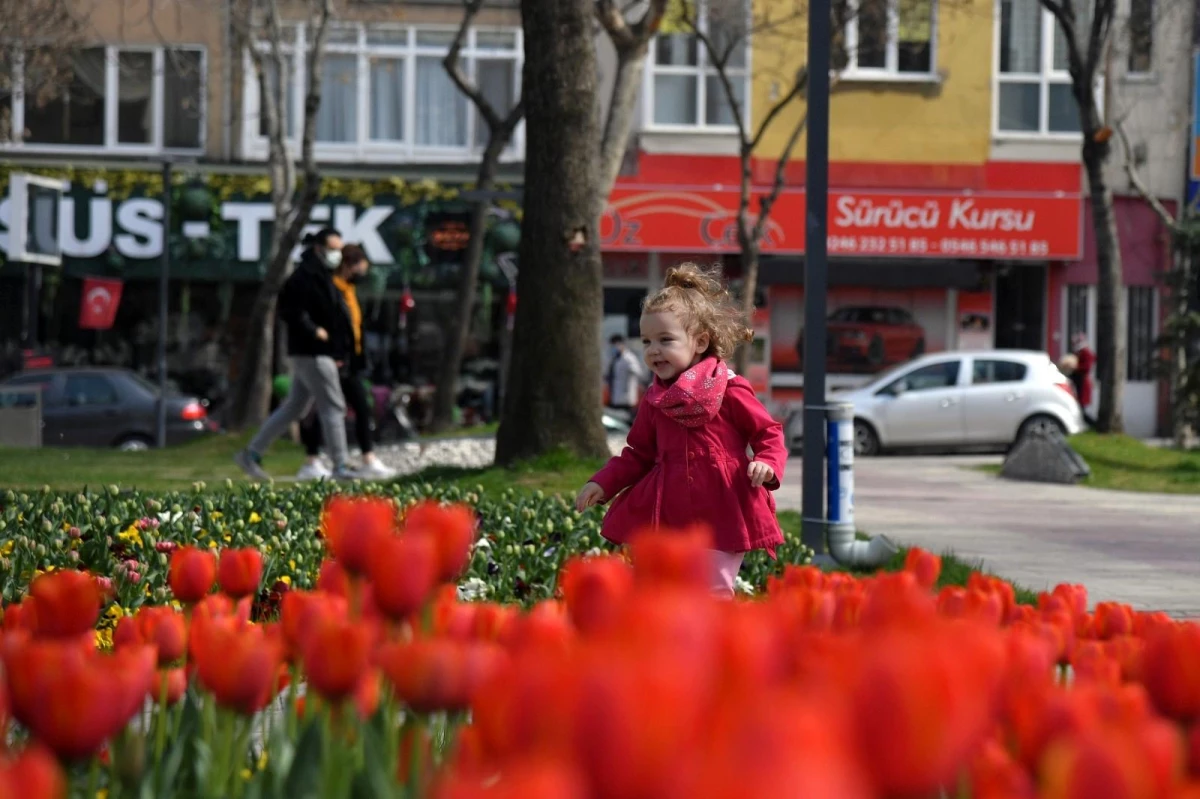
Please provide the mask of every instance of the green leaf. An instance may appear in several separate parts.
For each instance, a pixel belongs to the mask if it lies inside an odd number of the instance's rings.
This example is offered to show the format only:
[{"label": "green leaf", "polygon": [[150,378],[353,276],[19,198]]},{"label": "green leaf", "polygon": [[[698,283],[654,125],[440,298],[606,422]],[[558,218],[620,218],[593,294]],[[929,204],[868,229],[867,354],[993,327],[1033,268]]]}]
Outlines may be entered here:
[{"label": "green leaf", "polygon": [[316,785],[322,758],[323,739],[322,726],[313,720],[303,731],[297,744],[293,761],[284,786],[284,796],[296,798],[313,795],[312,791]]}]

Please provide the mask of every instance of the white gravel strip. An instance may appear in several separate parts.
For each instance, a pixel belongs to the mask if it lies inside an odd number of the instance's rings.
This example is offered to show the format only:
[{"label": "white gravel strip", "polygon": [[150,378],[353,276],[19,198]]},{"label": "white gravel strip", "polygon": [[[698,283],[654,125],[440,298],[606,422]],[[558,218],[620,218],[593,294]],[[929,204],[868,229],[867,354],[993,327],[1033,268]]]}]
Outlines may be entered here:
[{"label": "white gravel strip", "polygon": [[[419,443],[384,446],[377,449],[376,454],[386,465],[396,470],[399,475],[410,475],[432,466],[451,466],[465,468],[483,468],[492,465],[494,459],[495,443],[493,438],[472,438],[437,439]],[[619,453],[626,442],[623,435],[609,436],[609,445],[614,455]]]}]

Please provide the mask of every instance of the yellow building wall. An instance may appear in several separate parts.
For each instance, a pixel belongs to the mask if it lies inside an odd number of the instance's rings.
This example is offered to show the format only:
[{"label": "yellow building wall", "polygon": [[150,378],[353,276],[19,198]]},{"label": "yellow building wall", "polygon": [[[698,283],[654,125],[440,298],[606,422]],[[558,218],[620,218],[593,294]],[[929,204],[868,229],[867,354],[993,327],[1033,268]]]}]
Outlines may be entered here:
[{"label": "yellow building wall", "polygon": [[[991,141],[991,81],[993,41],[993,8],[991,0],[942,0],[936,14],[935,76],[919,82],[836,79],[831,98],[830,159],[841,162],[980,164],[987,160]],[[754,0],[752,50],[752,122],[756,126],[788,90],[792,78],[807,58],[806,4],[793,0]],[[806,108],[802,99],[776,116],[754,156],[768,160],[777,160]],[[803,160],[806,144],[802,136],[791,157]]]}]

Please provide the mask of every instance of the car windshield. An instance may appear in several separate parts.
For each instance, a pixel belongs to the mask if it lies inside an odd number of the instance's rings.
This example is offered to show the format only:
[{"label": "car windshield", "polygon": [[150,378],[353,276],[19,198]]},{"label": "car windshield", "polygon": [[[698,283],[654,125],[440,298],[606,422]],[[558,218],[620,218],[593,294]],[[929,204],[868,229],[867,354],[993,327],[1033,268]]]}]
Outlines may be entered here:
[{"label": "car windshield", "polygon": [[[154,396],[158,396],[159,392],[159,388],[158,384],[140,373],[131,371],[124,372],[133,382],[150,393]],[[178,384],[174,381],[168,378],[166,387],[168,396],[179,394],[180,390]]]},{"label": "car windshield", "polygon": [[913,368],[915,362],[909,361],[894,366],[884,371],[877,374],[865,388],[875,390],[886,384],[902,373]]}]

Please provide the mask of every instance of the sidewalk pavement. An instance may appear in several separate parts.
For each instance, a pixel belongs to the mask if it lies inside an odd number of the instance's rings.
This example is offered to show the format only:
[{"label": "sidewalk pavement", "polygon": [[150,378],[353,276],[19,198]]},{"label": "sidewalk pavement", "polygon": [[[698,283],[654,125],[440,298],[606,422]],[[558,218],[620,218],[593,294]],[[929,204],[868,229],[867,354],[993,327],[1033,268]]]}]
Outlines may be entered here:
[{"label": "sidewalk pavement", "polygon": [[[858,528],[866,532],[886,534],[901,544],[920,546],[938,553],[949,551],[964,559],[982,559],[986,569],[1027,587],[1039,591],[1061,582],[1085,584],[1091,601],[1122,601],[1142,610],[1164,610],[1177,617],[1200,616],[1200,496],[1158,495],[1096,490],[1083,487],[1011,482],[972,467],[1000,461],[995,457],[883,457],[855,461],[855,515]],[[776,495],[780,509],[801,509],[800,459],[792,459],[785,484]]]}]

